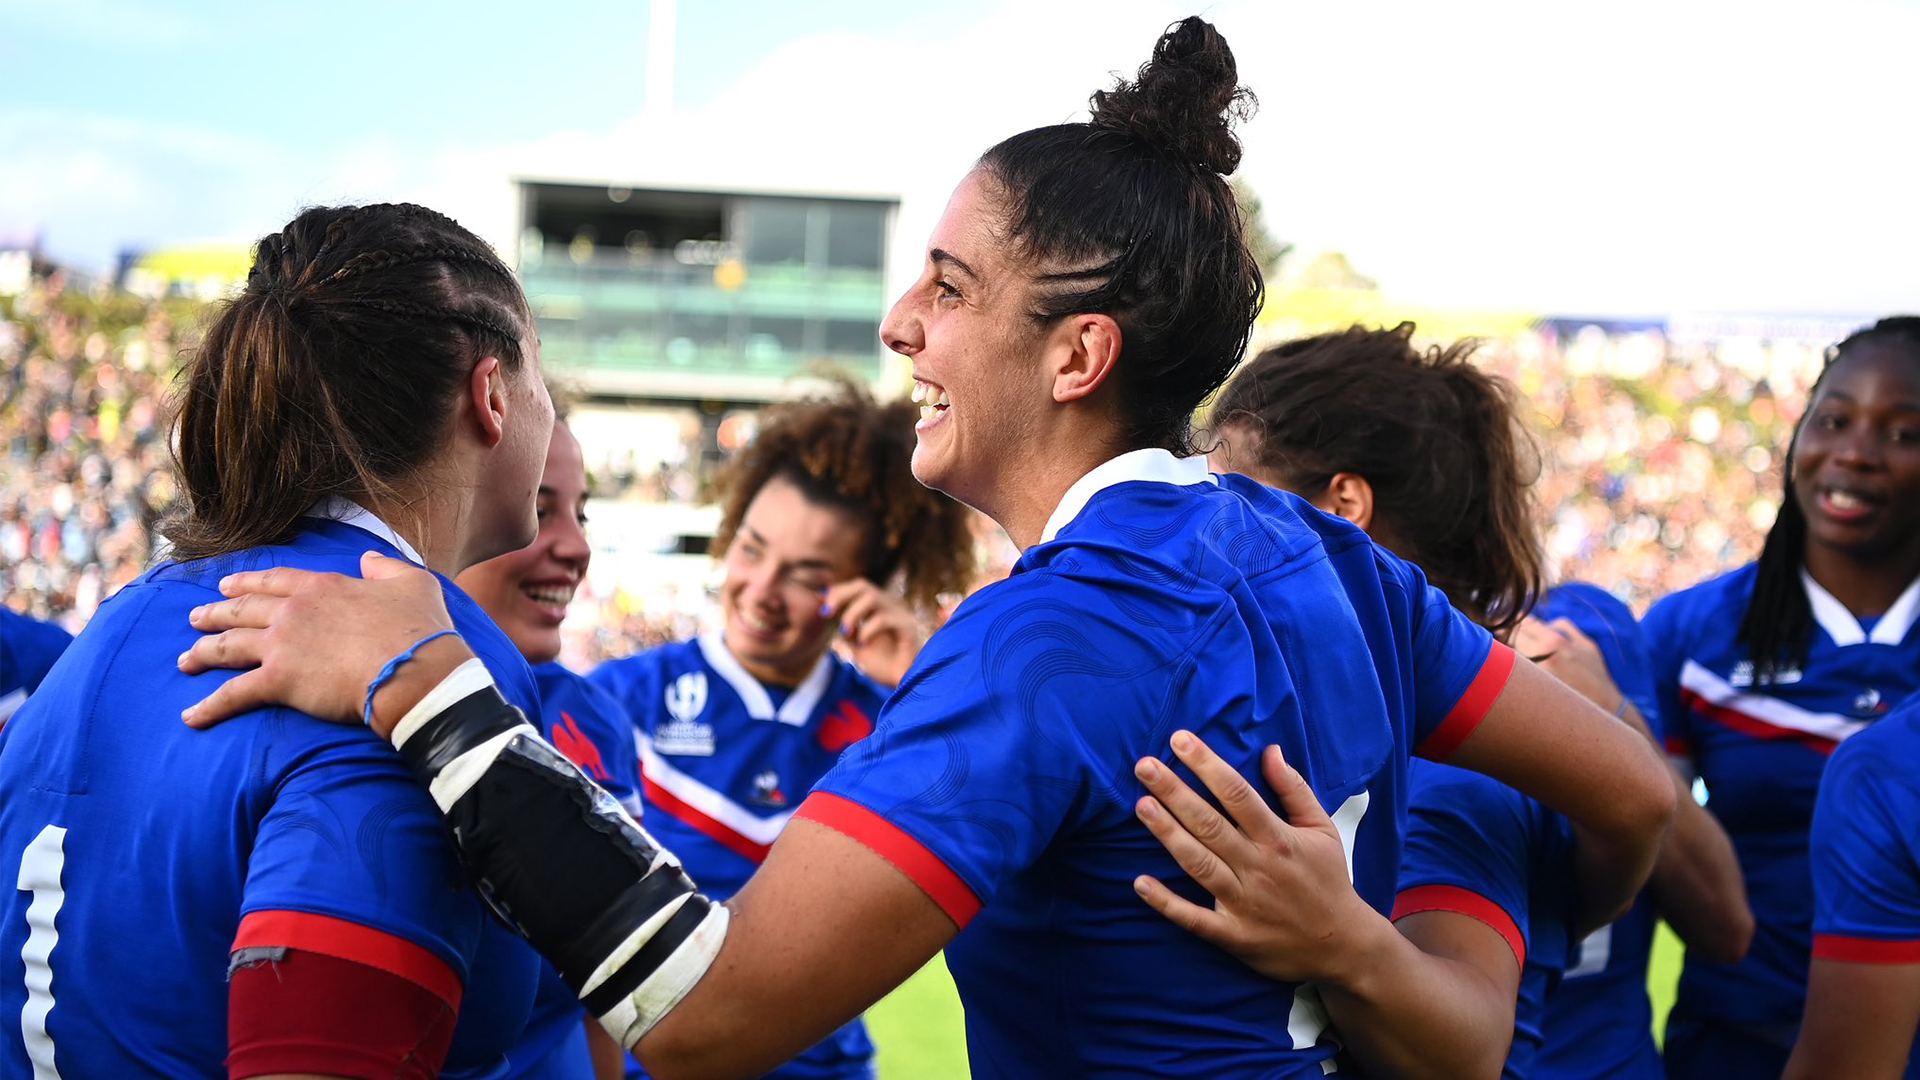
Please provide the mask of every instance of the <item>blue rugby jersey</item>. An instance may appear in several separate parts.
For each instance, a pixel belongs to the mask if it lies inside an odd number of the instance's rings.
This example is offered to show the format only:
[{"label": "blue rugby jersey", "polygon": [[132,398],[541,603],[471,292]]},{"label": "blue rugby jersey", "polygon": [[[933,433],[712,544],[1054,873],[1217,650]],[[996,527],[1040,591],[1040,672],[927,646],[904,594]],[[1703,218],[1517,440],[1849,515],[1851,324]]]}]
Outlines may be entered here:
[{"label": "blue rugby jersey", "polygon": [[[536,721],[544,737],[638,818],[640,814],[638,769],[630,726],[623,708],[582,676],[554,661],[532,668],[543,712]],[[586,1013],[579,1000],[551,964],[542,962],[540,981],[524,1036],[508,1054],[508,1080],[577,1080],[592,1076],[585,1036]]]},{"label": "blue rugby jersey", "polygon": [[1357,528],[1240,476],[1209,477],[1203,463],[1152,450],[1121,455],[1077,482],[1009,578],[973,594],[930,641],[881,715],[875,735],[851,749],[800,812],[863,842],[916,881],[963,930],[946,951],[965,1009],[974,1076],[1320,1077],[1338,1073],[1324,1011],[1310,988],[1263,979],[1227,953],[1176,927],[1139,900],[1130,883],[1145,871],[1196,902],[1207,899],[1135,818],[1134,761],[1147,755],[1170,761],[1169,736],[1190,727],[1264,791],[1256,760],[1265,745],[1278,742],[1347,836],[1357,891],[1382,914],[1392,905],[1404,821],[1408,756],[1415,747],[1441,757],[1467,736],[1505,685],[1513,655]]},{"label": "blue rugby jersey", "polygon": [[22,615],[0,606],[0,726],[4,724],[40,683],[72,640],[72,636],[58,626]]},{"label": "blue rugby jersey", "polygon": [[1740,860],[1757,929],[1748,956],[1736,965],[1686,961],[1675,1012],[1723,1024],[1786,1032],[1800,1019],[1809,957],[1813,897],[1808,864],[1808,837],[1816,793],[1829,757],[1842,740],[1862,731],[1920,687],[1920,579],[1871,627],[1862,626],[1839,602],[1803,574],[1816,624],[1806,663],[1758,686],[1737,628],[1751,599],[1756,568],[1752,564],[1659,601],[1644,620],[1671,753],[1690,764],[1708,787],[1708,807],[1726,828]]},{"label": "blue rugby jersey", "polygon": [[[588,678],[621,704],[634,725],[647,830],[678,857],[706,894],[724,900],[743,887],[797,807],[847,747],[868,736],[888,692],[829,651],[794,689],[765,686],[753,677],[727,649],[718,632],[601,665]],[[857,1080],[871,1075],[874,1048],[862,1021],[857,1018],[770,1075],[781,1080]],[[643,1075],[635,1064],[629,1075]]]},{"label": "blue rugby jersey", "polygon": [[1509,1080],[1522,1080],[1539,1075],[1534,1066],[1543,1039],[1542,1024],[1547,1002],[1560,984],[1572,951],[1571,931],[1577,915],[1571,826],[1564,817],[1490,778],[1446,765],[1416,760],[1411,769],[1409,826],[1402,856],[1394,919],[1425,911],[1449,911],[1479,920],[1499,932],[1513,950],[1520,969],[1513,1040],[1502,1075]]},{"label": "blue rugby jersey", "polygon": [[[1916,696],[1840,747],[1833,755],[1818,793],[1811,834],[1811,867],[1815,898],[1812,957],[1853,963],[1920,964],[1920,773],[1920,698]],[[1905,1077],[1920,1080],[1920,1055],[1910,1056]]]},{"label": "blue rugby jersey", "polygon": [[[0,759],[0,867],[19,890],[0,893],[0,1015],[26,1019],[0,1025],[0,1076],[225,1078],[228,955],[240,946],[292,946],[383,967],[461,1000],[446,1076],[491,1076],[524,1025],[537,974],[537,954],[489,916],[460,866],[434,805],[384,740],[362,727],[323,723],[283,708],[263,709],[203,733],[185,728],[179,714],[231,674],[181,675],[175,658],[199,636],[187,623],[190,608],[219,598],[217,582],[227,572],[281,566],[355,573],[365,549],[401,556],[393,542],[343,521],[309,519],[290,542],[218,558],[158,565],[104,603],[53,673],[8,725]],[[537,711],[538,699],[523,659],[486,614],[442,578],[449,613],[510,700]]]},{"label": "blue rugby jersey", "polygon": [[[1643,894],[1624,917],[1577,942],[1557,990],[1548,999],[1541,1024],[1542,1042],[1530,1072],[1538,1080],[1659,1080],[1664,1073],[1651,1030],[1652,1012],[1647,990],[1648,965],[1656,918],[1650,899]],[[1533,614],[1548,621],[1564,617],[1597,643],[1613,682],[1641,714],[1657,740],[1665,737],[1646,639],[1628,607],[1606,591],[1586,583],[1565,583],[1549,591]]]}]

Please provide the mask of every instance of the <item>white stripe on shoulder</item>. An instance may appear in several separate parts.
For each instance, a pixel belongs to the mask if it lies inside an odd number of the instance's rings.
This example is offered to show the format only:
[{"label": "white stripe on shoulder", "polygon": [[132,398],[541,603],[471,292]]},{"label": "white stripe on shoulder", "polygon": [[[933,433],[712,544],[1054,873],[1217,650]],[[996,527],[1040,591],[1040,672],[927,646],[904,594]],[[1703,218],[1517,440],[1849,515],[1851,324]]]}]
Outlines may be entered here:
[{"label": "white stripe on shoulder", "polygon": [[657,785],[689,806],[731,829],[753,843],[770,847],[792,816],[791,809],[767,817],[763,817],[676,768],[654,749],[644,732],[636,731],[636,740],[643,778]]},{"label": "white stripe on shoulder", "polygon": [[1869,723],[1832,713],[1814,712],[1767,695],[1738,690],[1696,661],[1688,660],[1681,671],[1679,685],[1715,706],[1733,711],[1770,726],[1817,736],[1839,742],[1864,729]]}]

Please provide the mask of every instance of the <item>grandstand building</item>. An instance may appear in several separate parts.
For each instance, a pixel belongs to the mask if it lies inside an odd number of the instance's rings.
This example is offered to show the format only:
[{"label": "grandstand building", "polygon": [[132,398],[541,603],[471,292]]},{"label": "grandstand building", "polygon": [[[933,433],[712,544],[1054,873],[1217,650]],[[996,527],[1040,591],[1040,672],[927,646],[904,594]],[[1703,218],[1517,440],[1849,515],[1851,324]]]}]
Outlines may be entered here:
[{"label": "grandstand building", "polygon": [[600,493],[616,497],[595,511],[609,526],[597,534],[625,538],[598,551],[595,576],[604,581],[663,584],[696,606],[711,565],[706,554],[717,516],[706,489],[716,464],[751,437],[759,407],[819,388],[823,376],[845,376],[890,398],[904,386],[903,369],[879,343],[879,325],[888,306],[887,255],[899,199],[864,195],[657,187],[577,180],[515,178],[518,269],[537,320],[545,369],[581,401],[570,419]]},{"label": "grandstand building", "polygon": [[758,404],[794,396],[797,381],[833,369],[870,384],[881,380],[884,367],[877,329],[886,307],[885,255],[898,199],[736,191],[693,191],[525,179],[515,181],[520,205],[518,266],[539,322],[545,360],[593,396],[661,402]]}]

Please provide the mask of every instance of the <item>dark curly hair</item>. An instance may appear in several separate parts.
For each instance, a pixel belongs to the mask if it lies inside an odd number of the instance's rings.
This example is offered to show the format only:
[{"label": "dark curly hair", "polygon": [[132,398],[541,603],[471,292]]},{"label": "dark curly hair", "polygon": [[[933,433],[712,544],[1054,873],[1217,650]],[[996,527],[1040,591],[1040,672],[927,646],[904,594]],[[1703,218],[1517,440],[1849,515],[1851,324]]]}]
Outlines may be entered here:
[{"label": "dark curly hair", "polygon": [[1090,121],[1034,129],[1005,139],[982,155],[977,166],[1000,188],[1011,247],[1043,268],[1032,316],[1040,324],[1082,313],[1106,313],[1121,327],[1122,349],[1115,377],[1127,445],[1193,453],[1191,423],[1196,408],[1226,379],[1244,352],[1263,293],[1262,274],[1247,245],[1239,206],[1226,178],[1238,165],[1242,151],[1230,124],[1252,110],[1253,96],[1238,84],[1236,59],[1217,29],[1195,16],[1170,26],[1134,79],[1093,95]]},{"label": "dark curly hair", "polygon": [[883,587],[902,574],[907,602],[927,612],[937,607],[940,594],[963,591],[971,581],[977,556],[965,506],[919,483],[910,471],[919,408],[906,400],[880,405],[865,390],[844,383],[828,396],[770,407],[761,413],[756,437],[730,461],[722,477],[723,515],[714,540],[715,556],[725,556],[751,503],[768,481],[778,478],[794,485],[810,503],[848,511],[866,526],[862,576]]},{"label": "dark curly hair", "polygon": [[1920,365],[1920,315],[1887,317],[1850,335],[1828,351],[1823,370],[1809,392],[1807,410],[1795,428],[1784,463],[1782,502],[1757,562],[1754,590],[1738,631],[1738,639],[1747,645],[1757,684],[1769,683],[1777,672],[1805,664],[1815,625],[1809,600],[1800,579],[1805,559],[1808,522],[1798,500],[1793,474],[1799,435],[1837,362],[1862,343],[1877,342],[1898,347],[1915,363]]},{"label": "dark curly hair", "polygon": [[1236,458],[1257,462],[1258,479],[1307,495],[1323,490],[1337,472],[1363,476],[1375,493],[1373,533],[1384,546],[1418,565],[1455,606],[1495,633],[1509,631],[1525,617],[1544,586],[1544,556],[1535,525],[1533,487],[1540,474],[1540,453],[1520,416],[1512,384],[1469,363],[1476,341],[1420,350],[1411,343],[1415,326],[1408,321],[1389,331],[1358,327],[1276,345],[1249,361],[1221,394],[1212,411],[1215,436],[1231,444]]}]

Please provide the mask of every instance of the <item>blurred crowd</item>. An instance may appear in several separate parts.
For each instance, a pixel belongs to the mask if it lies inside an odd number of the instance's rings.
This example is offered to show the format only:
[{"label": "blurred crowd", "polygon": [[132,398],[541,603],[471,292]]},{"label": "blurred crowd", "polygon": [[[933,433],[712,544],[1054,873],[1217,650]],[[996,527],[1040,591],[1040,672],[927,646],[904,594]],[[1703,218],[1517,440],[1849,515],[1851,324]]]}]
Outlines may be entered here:
[{"label": "blurred crowd", "polygon": [[[1820,361],[1817,347],[1756,364],[1730,361],[1716,348],[1641,341],[1598,346],[1541,333],[1487,344],[1481,361],[1511,379],[1532,409],[1544,467],[1539,499],[1546,548],[1560,578],[1596,582],[1642,611],[1652,600],[1754,558],[1774,514],[1786,444]],[[68,289],[55,273],[0,306],[0,603],[77,630],[101,600],[140,572],[153,556],[156,522],[173,495],[165,430],[165,394],[181,350],[190,346],[202,312],[189,301],[148,301],[120,292]],[[686,637],[698,628],[700,600],[657,582],[618,582],[581,593],[587,613],[567,652],[584,665]],[[685,503],[711,488],[711,470],[692,447],[680,461],[640,469],[629,454],[595,469],[597,497],[650,503]],[[997,530],[982,529],[989,580],[1005,574],[1014,554]]]},{"label": "blurred crowd", "polygon": [[0,599],[16,610],[77,629],[104,598],[139,574],[151,559],[155,522],[173,496],[163,398],[183,342],[175,328],[196,323],[199,314],[191,303],[153,303],[122,293],[69,290],[58,273],[35,279],[23,294],[0,300]]}]

